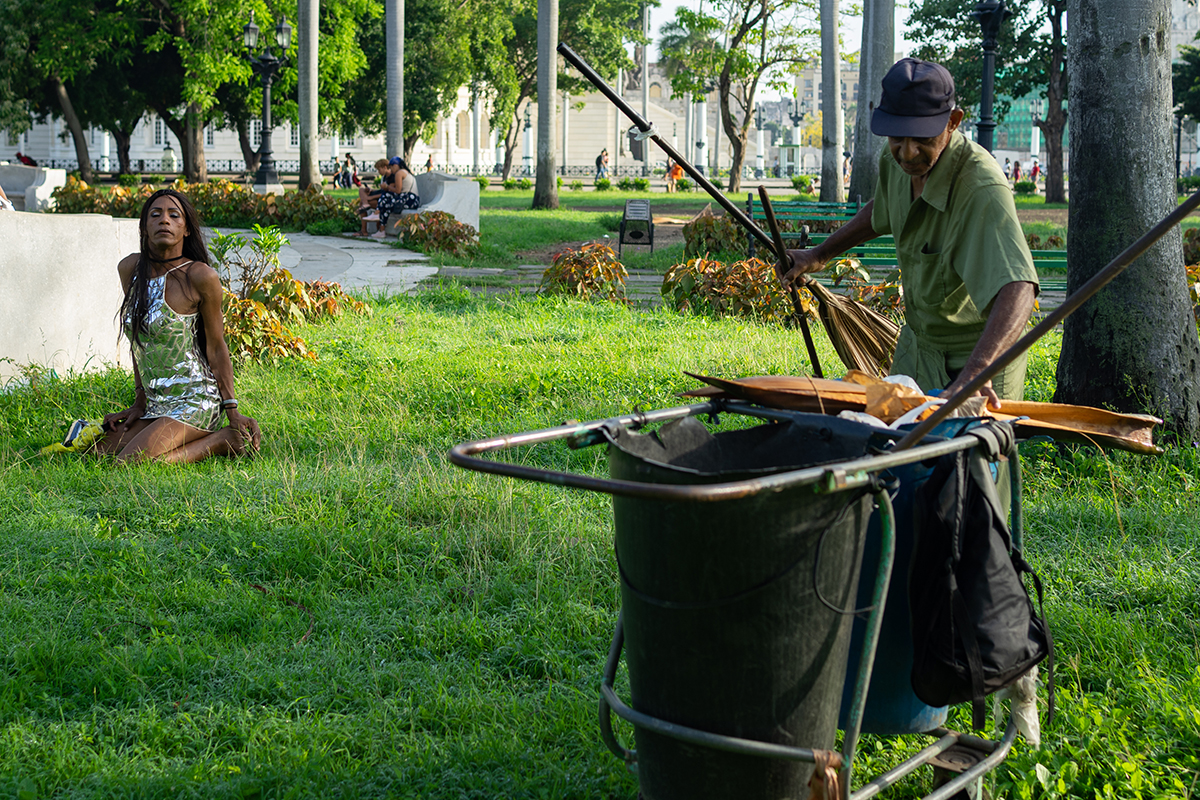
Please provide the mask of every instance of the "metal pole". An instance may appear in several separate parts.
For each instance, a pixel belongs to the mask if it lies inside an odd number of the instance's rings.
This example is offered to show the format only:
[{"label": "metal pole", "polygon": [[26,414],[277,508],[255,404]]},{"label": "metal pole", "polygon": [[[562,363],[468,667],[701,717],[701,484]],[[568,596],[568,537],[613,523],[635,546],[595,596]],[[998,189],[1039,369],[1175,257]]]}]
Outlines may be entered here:
[{"label": "metal pole", "polygon": [[[776,251],[774,241],[748,217],[743,209],[739,208],[722,192],[715,187],[706,177],[659,134],[655,130],[650,137],[669,157],[678,163],[696,182],[707,193],[748,232],[753,236],[774,255]],[[643,132],[652,132],[652,125],[642,117],[577,54],[566,43],[560,43],[557,50],[570,63],[611,102]],[[618,115],[618,129],[620,124]]]},{"label": "metal pole", "polygon": [[[643,118],[648,118],[648,93],[649,89],[648,74],[649,46],[649,16],[650,12],[647,3],[643,1],[642,7],[643,13],[643,34],[648,41],[642,45],[642,114]],[[649,174],[649,142],[643,140],[641,176],[646,178]]]},{"label": "metal pole", "polygon": [[1005,5],[1004,0],[981,0],[972,13],[981,26],[983,38],[983,66],[980,111],[980,117],[977,127],[979,144],[989,152],[993,152],[993,136],[996,125],[993,116],[995,63],[999,30],[1002,24],[1012,13]]}]

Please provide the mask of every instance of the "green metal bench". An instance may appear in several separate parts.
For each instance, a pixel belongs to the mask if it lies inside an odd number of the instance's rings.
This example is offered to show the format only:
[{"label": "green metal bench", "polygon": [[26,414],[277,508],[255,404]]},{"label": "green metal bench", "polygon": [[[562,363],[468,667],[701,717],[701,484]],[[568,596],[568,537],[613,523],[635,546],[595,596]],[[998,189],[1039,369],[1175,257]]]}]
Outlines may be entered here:
[{"label": "green metal bench", "polygon": [[[834,222],[843,223],[853,218],[861,208],[863,204],[857,201],[836,202],[785,201],[771,203],[776,219],[781,222],[797,222],[801,223],[820,222]],[[765,228],[765,213],[755,194],[749,192],[746,207],[747,216]],[[782,231],[783,240],[794,240],[803,238],[803,231]],[[749,247],[749,257],[755,257],[755,242],[753,237],[748,235]]]}]

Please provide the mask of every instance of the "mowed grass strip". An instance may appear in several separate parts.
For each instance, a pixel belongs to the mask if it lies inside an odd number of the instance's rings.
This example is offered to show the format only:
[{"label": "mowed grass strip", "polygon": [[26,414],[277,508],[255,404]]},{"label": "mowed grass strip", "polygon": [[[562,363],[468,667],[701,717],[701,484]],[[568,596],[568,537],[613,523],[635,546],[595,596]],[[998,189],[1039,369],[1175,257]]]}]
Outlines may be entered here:
[{"label": "mowed grass strip", "polygon": [[[730,376],[808,371],[797,333],[758,325],[554,299],[481,298],[447,285],[412,298],[375,298],[373,318],[348,318],[302,330],[320,361],[238,367],[238,397],[267,433],[263,451],[255,460],[118,469],[106,462],[32,455],[74,416],[100,415],[132,400],[130,379],[114,369],[0,394],[0,519],[6,521],[0,582],[0,793],[42,796],[341,797],[636,797],[636,779],[600,744],[595,715],[598,680],[619,604],[607,497],[467,472],[447,464],[445,452],[458,441],[680,403],[674,394],[695,385],[683,369]],[[1036,752],[1021,743],[993,787],[1009,797],[1097,797],[1189,796],[1200,770],[1200,661],[1196,494],[1200,465],[1193,448],[1176,448],[1160,459],[1115,455],[1026,444],[1026,553],[1047,585],[1047,610],[1059,640],[1059,717]],[[543,445],[508,457],[549,468],[606,474],[603,451]],[[915,743],[873,737],[864,742],[860,779],[898,760]],[[1050,340],[1030,360],[1030,395],[1039,400],[1052,390],[1057,341]],[[836,364],[831,346],[817,331],[821,358]]]}]

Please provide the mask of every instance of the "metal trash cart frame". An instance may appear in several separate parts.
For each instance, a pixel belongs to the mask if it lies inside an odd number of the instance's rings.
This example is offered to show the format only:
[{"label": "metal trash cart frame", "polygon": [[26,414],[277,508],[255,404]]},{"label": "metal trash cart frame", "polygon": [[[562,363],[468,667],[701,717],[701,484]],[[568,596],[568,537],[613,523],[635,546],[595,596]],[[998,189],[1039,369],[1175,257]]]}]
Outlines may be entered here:
[{"label": "metal trash cart frame", "polygon": [[[603,428],[614,425],[633,429],[687,417],[731,413],[775,421],[789,421],[796,413],[771,409],[736,400],[715,401],[644,412],[461,443],[453,447],[448,455],[453,464],[475,471],[628,497],[701,503],[725,501],[807,485],[820,494],[863,488],[875,493],[881,515],[881,551],[848,722],[844,730],[840,787],[843,800],[868,800],[956,745],[988,754],[923,800],[946,800],[995,768],[1009,754],[1018,732],[1011,718],[1000,742],[942,728],[928,732],[938,740],[890,770],[872,779],[852,794],[853,768],[894,559],[896,528],[889,495],[874,479],[875,473],[977,447],[979,440],[969,435],[923,444],[896,453],[887,453],[728,482],[697,485],[653,484],[588,476],[487,459],[479,456],[519,447],[564,440],[574,449],[604,442]],[[599,712],[601,734],[606,746],[629,766],[636,764],[636,752],[621,745],[612,727],[612,713],[634,725],[694,745],[752,756],[816,763],[813,749],[730,737],[683,726],[639,712],[622,701],[613,686],[624,643],[623,622],[619,615],[603,674]]]}]

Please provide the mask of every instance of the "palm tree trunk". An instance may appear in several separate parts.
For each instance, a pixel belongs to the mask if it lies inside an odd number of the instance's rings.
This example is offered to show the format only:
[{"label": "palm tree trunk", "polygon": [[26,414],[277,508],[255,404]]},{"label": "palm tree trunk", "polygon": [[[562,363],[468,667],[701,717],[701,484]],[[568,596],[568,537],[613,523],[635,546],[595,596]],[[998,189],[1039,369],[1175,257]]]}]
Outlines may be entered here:
[{"label": "palm tree trunk", "polygon": [[826,202],[843,202],[845,198],[841,164],[844,145],[844,114],[841,101],[840,58],[838,43],[838,28],[839,0],[821,0],[820,15],[822,51],[822,153],[820,200]]},{"label": "palm tree trunk", "polygon": [[851,200],[861,197],[864,202],[873,198],[878,176],[878,160],[884,139],[871,133],[870,126],[873,109],[881,93],[881,82],[893,60],[895,7],[892,0],[864,0],[862,45],[860,53],[859,87],[852,172],[849,193]]},{"label": "palm tree trunk", "polygon": [[559,205],[557,186],[556,128],[557,66],[558,0],[538,0],[538,54],[537,77],[538,98],[537,149],[537,167],[535,191],[532,203],[532,208],[557,209]]},{"label": "palm tree trunk", "polygon": [[385,27],[387,54],[387,113],[386,156],[390,157],[400,152],[404,142],[404,0],[386,0]]},{"label": "palm tree trunk", "polygon": [[300,157],[299,189],[303,191],[312,186],[321,187],[322,181],[319,165],[317,134],[318,114],[318,53],[319,43],[318,18],[319,0],[298,0],[298,58]]}]

